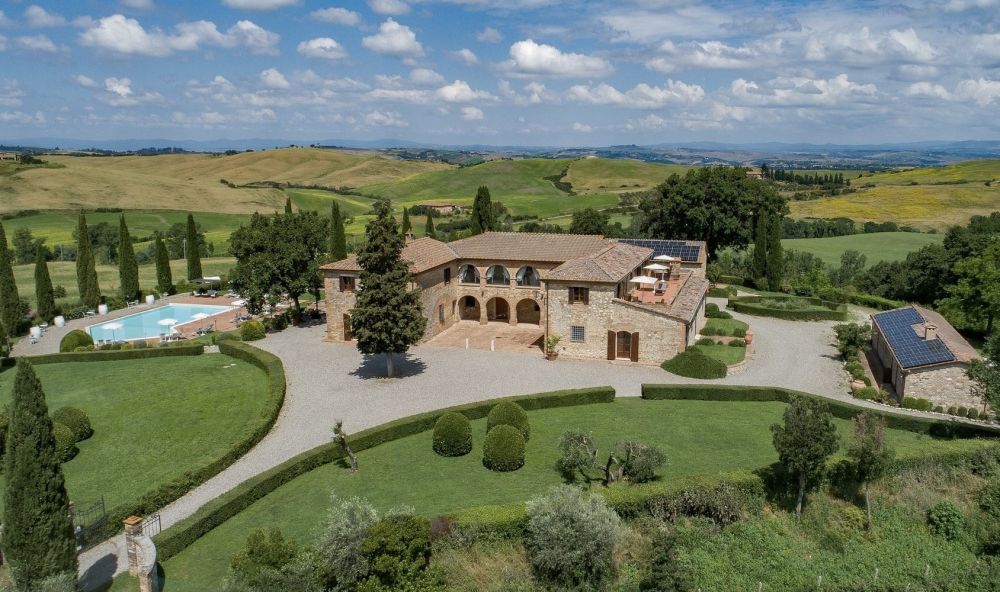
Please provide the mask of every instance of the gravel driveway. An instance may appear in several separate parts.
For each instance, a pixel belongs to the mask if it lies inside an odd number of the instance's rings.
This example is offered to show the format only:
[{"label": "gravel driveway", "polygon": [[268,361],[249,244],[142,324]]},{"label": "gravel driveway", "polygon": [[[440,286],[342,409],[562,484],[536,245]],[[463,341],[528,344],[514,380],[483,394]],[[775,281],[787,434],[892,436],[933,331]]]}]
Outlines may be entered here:
[{"label": "gravel driveway", "polygon": [[[654,367],[600,361],[546,360],[538,354],[439,348],[423,346],[413,348],[405,361],[396,360],[397,379],[384,380],[384,358],[365,359],[352,344],[324,343],[324,327],[290,328],[254,344],[281,357],[289,384],[285,404],[273,430],[252,450],[227,469],[159,512],[163,529],[194,513],[198,508],[242,482],[294,456],[329,441],[333,423],[340,418],[349,432],[356,432],[395,419],[448,406],[504,396],[571,388],[612,385],[620,396],[639,397],[641,383],[712,383],[781,386],[844,399],[847,386],[833,343],[832,323],[787,321],[738,315],[733,316],[751,323],[754,331],[754,351],[742,371],[716,381],[699,381],[678,377]],[[109,575],[126,569],[122,537],[115,538],[80,555],[81,570],[88,588],[107,580]]]}]

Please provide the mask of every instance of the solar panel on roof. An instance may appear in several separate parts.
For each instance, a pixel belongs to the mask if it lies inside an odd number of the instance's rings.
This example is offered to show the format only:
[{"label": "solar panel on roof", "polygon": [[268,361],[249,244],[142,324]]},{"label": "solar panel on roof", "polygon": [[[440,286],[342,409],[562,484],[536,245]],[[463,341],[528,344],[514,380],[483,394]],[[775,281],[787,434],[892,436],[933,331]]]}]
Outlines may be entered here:
[{"label": "solar panel on roof", "polygon": [[683,261],[698,261],[701,249],[700,245],[691,245],[684,241],[676,240],[640,239],[620,239],[620,242],[637,246],[648,248],[654,251],[654,256],[666,255],[679,258]]},{"label": "solar panel on roof", "polygon": [[875,320],[899,361],[904,368],[910,368],[952,361],[956,358],[939,337],[928,341],[914,330],[913,326],[925,323],[923,318],[913,307],[879,313],[873,316]]}]

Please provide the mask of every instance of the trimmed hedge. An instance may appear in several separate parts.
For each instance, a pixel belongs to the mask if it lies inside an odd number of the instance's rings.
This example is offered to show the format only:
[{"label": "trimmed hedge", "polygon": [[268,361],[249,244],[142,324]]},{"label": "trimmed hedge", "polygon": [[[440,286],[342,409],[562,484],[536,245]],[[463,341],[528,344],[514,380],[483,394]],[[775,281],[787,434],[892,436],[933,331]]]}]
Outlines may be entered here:
[{"label": "trimmed hedge", "polygon": [[[155,537],[160,561],[169,559],[211,530],[237,514],[264,496],[297,477],[318,467],[344,458],[339,446],[331,442],[302,453],[248,480],[206,504],[192,515],[165,530]],[[615,398],[614,388],[609,386],[580,389],[565,390],[504,398],[457,406],[403,418],[354,434],[351,439],[352,448],[357,452],[394,440],[430,430],[441,415],[450,412],[460,413],[473,420],[485,417],[499,401],[514,401],[525,410],[533,410],[612,402]],[[226,341],[225,346],[238,343]]]},{"label": "trimmed hedge", "polygon": [[90,346],[94,344],[92,337],[87,333],[79,329],[75,329],[70,331],[60,340],[59,351],[64,353],[73,352],[79,347],[83,347]]},{"label": "trimmed hedge", "polygon": [[727,375],[728,369],[726,364],[720,360],[708,356],[699,350],[695,349],[689,349],[662,363],[661,368],[670,373],[689,378],[704,379],[712,379],[723,378]]},{"label": "trimmed hedge", "polygon": [[28,358],[33,365],[37,365],[57,363],[94,362],[129,360],[176,356],[192,356],[204,354],[204,345],[200,344],[189,345],[188,344],[170,347],[154,348],[144,348],[125,350],[72,352],[34,356]]},{"label": "trimmed hedge", "polygon": [[436,422],[433,431],[432,449],[439,455],[449,457],[461,456],[469,453],[473,447],[471,426],[468,418],[461,414],[452,412],[443,414]]},{"label": "trimmed hedge", "polygon": [[484,450],[483,463],[488,469],[498,472],[508,472],[517,470],[524,465],[525,451],[525,440],[521,431],[515,426],[503,424],[496,426],[488,431],[484,443]]},{"label": "trimmed hedge", "polygon": [[728,298],[737,295],[737,289],[731,286],[727,288],[718,287],[710,288],[708,292],[708,297],[719,298]]},{"label": "trimmed hedge", "polygon": [[[783,296],[746,296],[738,298],[729,298],[728,307],[740,313],[777,318],[785,320],[800,320],[804,321],[825,320],[848,321],[848,313],[846,305],[826,301],[819,298]],[[827,310],[802,310],[770,308],[761,303],[765,300],[790,300],[792,299],[803,300],[814,306],[825,308]]]},{"label": "trimmed hedge", "polygon": [[56,453],[57,459],[61,462],[67,462],[76,456],[79,451],[76,445],[76,439],[72,430],[67,426],[61,423],[53,422],[53,434],[55,441]]},{"label": "trimmed hedge", "polygon": [[525,441],[530,440],[530,427],[528,417],[523,408],[513,401],[503,401],[495,406],[490,411],[487,417],[487,433],[491,432],[494,428],[503,425],[508,425],[520,431]]},{"label": "trimmed hedge", "polygon": [[264,325],[259,321],[254,319],[244,322],[239,328],[239,333],[243,341],[253,341],[262,339],[265,337],[266,331]]},{"label": "trimmed hedge", "polygon": [[850,402],[831,399],[810,393],[777,387],[766,387],[726,385],[689,385],[643,384],[641,388],[641,398],[652,400],[754,401],[761,402],[773,401],[787,403],[792,396],[802,396],[822,400],[834,416],[843,419],[851,419],[859,413],[869,411],[885,418],[887,427],[932,435],[938,437],[962,438],[977,437],[1000,438],[1000,427],[988,425],[976,425],[960,422],[943,420],[932,417],[917,417],[899,414],[854,404]]},{"label": "trimmed hedge", "polygon": [[85,440],[93,435],[93,429],[89,418],[85,412],[77,407],[65,406],[56,410],[52,415],[53,421],[64,425],[70,429],[74,436],[75,442],[79,442]]}]

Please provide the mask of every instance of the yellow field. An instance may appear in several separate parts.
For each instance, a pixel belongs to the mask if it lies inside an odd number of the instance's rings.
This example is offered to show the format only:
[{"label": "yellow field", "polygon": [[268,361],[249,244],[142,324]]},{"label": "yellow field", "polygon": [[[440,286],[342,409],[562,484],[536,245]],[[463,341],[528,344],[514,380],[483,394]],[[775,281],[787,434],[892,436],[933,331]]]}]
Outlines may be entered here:
[{"label": "yellow field", "polygon": [[45,160],[64,167],[28,169],[9,175],[0,174],[0,212],[30,209],[68,209],[89,208],[157,209],[227,213],[249,213],[281,208],[286,196],[278,189],[233,189],[221,183],[220,178],[238,184],[254,181],[276,181],[318,185],[355,187],[372,183],[400,180],[421,172],[452,168],[444,164],[388,158],[373,152],[339,151],[297,148],[243,153],[225,156],[196,154],[149,156],[96,157],[46,156]]}]

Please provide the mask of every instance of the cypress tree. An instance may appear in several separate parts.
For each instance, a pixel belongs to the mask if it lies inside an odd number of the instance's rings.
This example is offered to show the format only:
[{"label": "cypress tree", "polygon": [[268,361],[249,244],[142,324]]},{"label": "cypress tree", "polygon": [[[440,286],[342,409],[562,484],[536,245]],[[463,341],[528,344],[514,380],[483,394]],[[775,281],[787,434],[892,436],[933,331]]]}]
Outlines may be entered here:
[{"label": "cypress tree", "polygon": [[51,322],[56,314],[56,310],[53,289],[45,255],[45,250],[40,244],[37,251],[34,274],[37,306],[37,316],[39,320],[46,323]]},{"label": "cypress tree", "polygon": [[5,358],[9,357],[10,351],[10,341],[4,324],[0,321],[0,358]]},{"label": "cypress tree", "polygon": [[285,208],[285,214],[289,214],[293,213],[292,205],[290,197],[286,197]]},{"label": "cypress tree", "polygon": [[408,209],[404,206],[402,214],[402,224],[401,231],[404,235],[408,232],[412,231],[412,226],[409,215]]},{"label": "cypress tree", "polygon": [[783,282],[784,262],[781,243],[782,231],[782,220],[780,214],[772,213],[769,217],[767,233],[767,252],[766,275],[768,281],[769,289],[773,291],[779,291]]},{"label": "cypress tree", "polygon": [[189,213],[187,219],[186,245],[187,273],[187,278],[189,281],[203,277],[200,256],[200,242],[198,239],[197,227],[194,220],[193,215]]},{"label": "cypress tree", "polygon": [[169,253],[161,236],[157,235],[155,239],[155,261],[157,280],[157,288],[162,295],[166,295],[172,293],[173,289],[172,276],[172,271],[170,265]]},{"label": "cypress tree", "polygon": [[347,257],[346,237],[344,225],[344,218],[341,212],[338,204],[334,202],[331,208],[331,225],[330,248],[330,255],[332,260],[337,261],[341,260]]},{"label": "cypress tree", "polygon": [[473,206],[471,217],[472,234],[478,234],[488,231],[495,230],[495,218],[488,186],[480,186],[477,191]]},{"label": "cypress tree", "polygon": [[123,213],[120,218],[119,246],[118,250],[120,286],[123,299],[127,302],[139,299],[140,291],[138,273],[138,266],[132,242]]},{"label": "cypress tree", "polygon": [[[762,210],[757,214],[754,233],[754,247],[752,265],[753,278],[755,283],[762,282],[766,279],[767,261],[767,249],[768,213]],[[758,288],[764,289],[767,287],[757,284]]]},{"label": "cypress tree", "polygon": [[3,516],[3,547],[18,589],[33,590],[38,582],[59,574],[77,574],[77,560],[72,521],[69,516],[69,501],[61,468],[57,459],[55,438],[42,387],[30,363],[20,359],[17,366],[7,433],[4,476],[6,481]]},{"label": "cypress tree", "polygon": [[437,238],[432,216],[428,212],[425,228],[425,236],[436,239]]},{"label": "cypress tree", "polygon": [[99,305],[101,297],[97,279],[96,268],[88,229],[85,214],[81,210],[78,221],[77,254],[76,265],[77,279],[81,302],[88,307],[95,308]]},{"label": "cypress tree", "polygon": [[20,300],[15,281],[12,264],[13,258],[8,246],[4,228],[0,223],[0,320],[8,329],[9,333],[17,334],[22,322],[22,316],[20,306]]},{"label": "cypress tree", "polygon": [[399,256],[405,244],[392,213],[390,203],[380,200],[373,205],[376,216],[366,227],[366,240],[358,255],[360,287],[358,291],[355,308],[351,312],[351,327],[361,352],[368,355],[382,354],[386,356],[387,376],[393,376],[393,354],[404,353],[423,336],[426,324],[419,298],[419,291],[408,289],[411,278],[408,263]]}]

